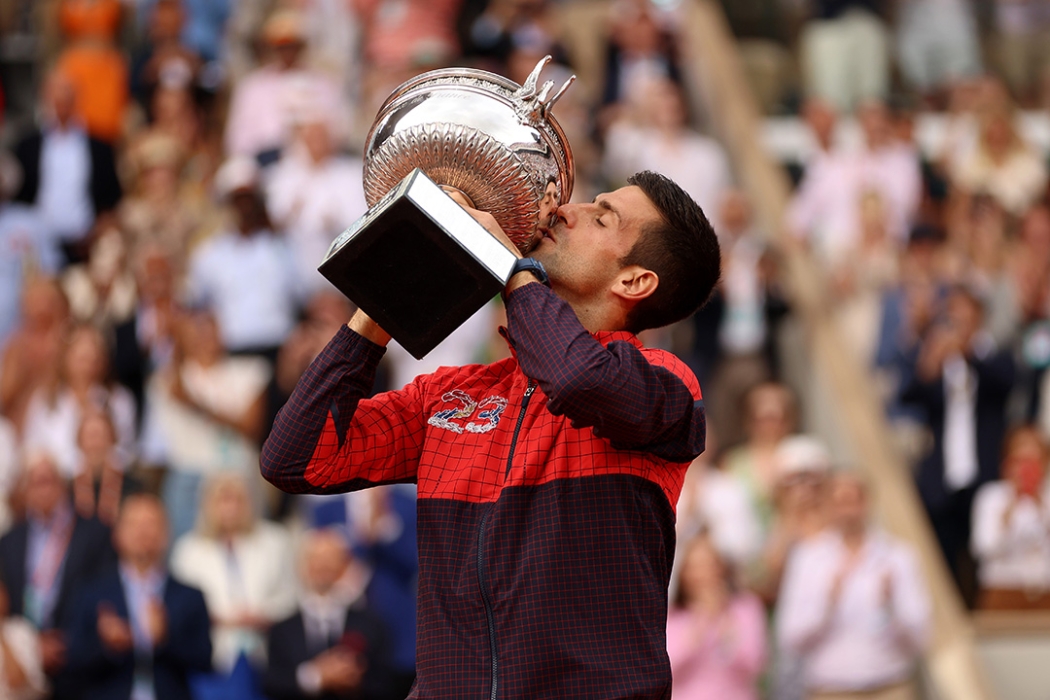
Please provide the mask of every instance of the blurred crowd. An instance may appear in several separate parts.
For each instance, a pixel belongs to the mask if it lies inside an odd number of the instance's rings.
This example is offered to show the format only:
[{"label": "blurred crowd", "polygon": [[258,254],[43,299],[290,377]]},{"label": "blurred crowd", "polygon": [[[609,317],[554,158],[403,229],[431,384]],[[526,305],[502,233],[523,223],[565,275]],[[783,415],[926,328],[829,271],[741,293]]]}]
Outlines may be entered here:
[{"label": "blurred crowd", "polygon": [[[397,486],[344,496],[293,498],[273,491],[258,476],[258,447],[302,372],[353,309],[315,270],[333,238],[365,211],[360,147],[382,100],[403,80],[430,68],[469,64],[522,81],[545,54],[555,57],[544,78],[581,77],[554,110],[575,151],[578,199],[585,200],[646,168],[672,176],[704,207],[721,236],[725,266],[717,295],[696,317],[644,339],[680,354],[701,378],[709,419],[708,450],[690,470],[679,508],[679,541],[667,633],[676,698],[915,698],[916,664],[931,638],[931,602],[914,550],[874,522],[871,486],[804,429],[806,388],[794,380],[784,331],[793,319],[773,232],[760,229],[724,147],[701,127],[715,107],[704,103],[684,29],[689,3],[625,0],[4,0],[0,22],[0,532],[0,698],[401,698],[413,683],[416,552],[414,487]],[[1050,609],[1050,372],[1050,208],[1046,154],[1027,138],[1017,108],[1038,115],[1050,98],[1050,0],[727,0],[724,4],[756,95],[768,111],[797,111],[812,145],[802,160],[784,163],[796,185],[780,238],[813,254],[845,345],[870,372],[948,564],[968,605],[988,609]],[[420,363],[392,344],[376,389],[397,388],[428,368],[504,357],[498,299]],[[937,153],[917,147],[916,119],[934,111],[943,118]]]}]

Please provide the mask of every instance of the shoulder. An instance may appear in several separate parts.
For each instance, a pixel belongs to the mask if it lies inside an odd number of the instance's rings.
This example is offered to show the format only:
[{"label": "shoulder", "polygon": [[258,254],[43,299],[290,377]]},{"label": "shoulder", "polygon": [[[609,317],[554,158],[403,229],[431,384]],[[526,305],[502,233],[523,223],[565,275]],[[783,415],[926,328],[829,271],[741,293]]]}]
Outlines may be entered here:
[{"label": "shoulder", "polygon": [[169,574],[165,589],[165,596],[171,600],[194,606],[204,607],[204,596],[202,591],[198,588],[182,581],[175,574]]},{"label": "shoulder", "polygon": [[1012,495],[1013,488],[1011,484],[1004,480],[998,480],[985,483],[978,488],[974,500],[974,508],[991,507],[1002,504]]},{"label": "shoulder", "polygon": [[671,352],[655,348],[643,348],[641,351],[646,360],[655,367],[660,367],[669,371],[683,381],[694,397],[698,400],[702,398],[700,385],[694,373],[684,362]]}]

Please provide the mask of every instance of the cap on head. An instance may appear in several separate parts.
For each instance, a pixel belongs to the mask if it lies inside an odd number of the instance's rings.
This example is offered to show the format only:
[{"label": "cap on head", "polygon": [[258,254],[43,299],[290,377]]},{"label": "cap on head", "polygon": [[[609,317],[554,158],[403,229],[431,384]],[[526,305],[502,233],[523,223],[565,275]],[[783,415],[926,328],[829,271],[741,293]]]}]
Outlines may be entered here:
[{"label": "cap on head", "polygon": [[831,471],[832,463],[829,451],[823,442],[814,437],[807,435],[795,435],[784,439],[778,446],[774,457],[777,465],[777,476],[778,480],[801,474],[825,475]]}]

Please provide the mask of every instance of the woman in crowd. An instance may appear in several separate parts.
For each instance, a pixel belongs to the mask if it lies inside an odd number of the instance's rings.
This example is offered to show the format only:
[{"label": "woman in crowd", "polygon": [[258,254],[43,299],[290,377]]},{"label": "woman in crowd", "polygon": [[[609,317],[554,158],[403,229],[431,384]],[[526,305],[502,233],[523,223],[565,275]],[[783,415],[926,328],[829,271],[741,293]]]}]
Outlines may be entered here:
[{"label": "woman in crowd", "polygon": [[673,676],[672,700],[749,700],[758,698],[757,681],[764,668],[766,656],[766,628],[764,607],[755,595],[737,588],[730,567],[718,552],[710,538],[703,533],[687,543],[676,600],[668,616],[667,641]]},{"label": "woman in crowd", "polygon": [[725,456],[724,471],[737,477],[744,482],[751,496],[753,508],[762,522],[764,532],[768,532],[774,511],[773,496],[774,487],[778,477],[775,454],[781,441],[793,432],[796,420],[796,408],[794,396],[786,386],[773,382],[766,382],[756,386],[745,396],[744,413],[748,437],[746,442],[730,450]]},{"label": "woman in crowd", "polygon": [[266,632],[272,623],[290,615],[296,606],[295,576],[289,539],[282,527],[255,518],[246,478],[233,474],[222,474],[212,478],[205,486],[197,529],[176,541],[171,558],[171,571],[182,581],[203,591],[212,622],[213,665],[220,674],[230,674],[243,656],[255,666],[265,663]]},{"label": "woman in crowd", "polygon": [[1017,130],[1014,113],[1006,104],[987,107],[979,119],[979,140],[974,152],[960,164],[953,174],[954,184],[967,194],[989,193],[1010,215],[1020,216],[1045,193],[1047,184],[1047,170],[1038,153],[1027,144]]},{"label": "woman in crowd", "polygon": [[1023,426],[1014,430],[1006,440],[1000,480],[988,483],[980,487],[974,499],[971,548],[979,563],[980,590],[978,606],[985,609],[1037,609],[1050,610],[1050,489],[1046,477],[1050,448],[1036,428]]},{"label": "woman in crowd", "polygon": [[105,524],[112,527],[115,523],[121,504],[126,496],[140,490],[139,484],[132,478],[125,475],[117,448],[117,434],[112,417],[105,409],[89,408],[85,413],[80,424],[77,437],[79,456],[78,472],[73,480],[74,505],[78,514],[86,518],[96,517]]},{"label": "woman in crowd", "polygon": [[24,431],[24,448],[40,449],[53,454],[66,478],[75,477],[78,458],[77,435],[84,414],[91,408],[107,410],[112,416],[116,428],[119,469],[131,463],[134,453],[136,426],[136,410],[134,398],[127,389],[109,381],[108,350],[101,332],[92,326],[82,325],[74,328],[70,334],[54,380],[36,391],[28,406]]},{"label": "woman in crowd", "polygon": [[232,473],[246,476],[258,467],[258,442],[266,415],[266,389],[272,374],[266,362],[259,358],[230,356],[223,348],[214,316],[207,311],[189,312],[176,323],[175,359],[167,369],[155,374],[149,390],[149,401],[154,413],[155,429],[164,448],[168,471],[163,488],[163,496],[172,520],[172,529],[176,538],[190,530],[196,517],[202,480],[211,474]]}]

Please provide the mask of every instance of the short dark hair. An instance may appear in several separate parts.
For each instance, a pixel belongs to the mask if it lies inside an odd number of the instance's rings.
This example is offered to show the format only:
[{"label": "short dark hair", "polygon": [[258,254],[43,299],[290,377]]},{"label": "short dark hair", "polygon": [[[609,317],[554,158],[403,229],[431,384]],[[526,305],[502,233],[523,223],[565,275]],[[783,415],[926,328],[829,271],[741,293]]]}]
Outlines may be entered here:
[{"label": "short dark hair", "polygon": [[641,236],[621,262],[624,266],[638,265],[656,273],[659,278],[658,288],[652,295],[638,303],[630,312],[627,321],[627,330],[636,333],[646,329],[662,327],[688,317],[708,300],[720,276],[720,250],[717,236],[700,206],[677,184],[665,176],[649,171],[642,171],[629,178],[627,183],[641,188],[660,214],[660,219],[643,230]]}]

